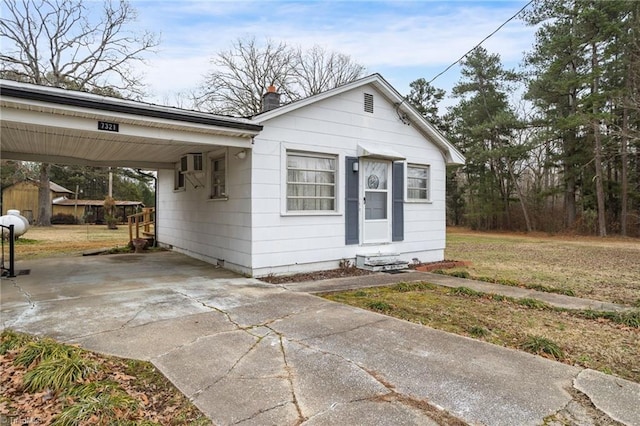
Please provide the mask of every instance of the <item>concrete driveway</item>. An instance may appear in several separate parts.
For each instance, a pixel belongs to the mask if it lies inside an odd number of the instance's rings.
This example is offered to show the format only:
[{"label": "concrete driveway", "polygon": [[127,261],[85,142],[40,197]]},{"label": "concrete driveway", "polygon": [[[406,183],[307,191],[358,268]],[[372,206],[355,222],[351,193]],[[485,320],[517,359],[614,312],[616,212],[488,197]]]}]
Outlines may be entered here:
[{"label": "concrete driveway", "polygon": [[[638,384],[435,330],[236,275],[174,252],[49,259],[19,263],[16,269],[30,269],[30,274],[2,280],[1,306],[2,326],[80,344],[85,348],[119,356],[150,360],[216,424],[269,425],[420,425],[453,424],[454,417],[470,424],[503,425],[539,425],[553,413],[576,424],[611,424],[611,418],[629,425],[640,425],[640,388]],[[584,402],[585,396],[603,411],[597,411]]]}]

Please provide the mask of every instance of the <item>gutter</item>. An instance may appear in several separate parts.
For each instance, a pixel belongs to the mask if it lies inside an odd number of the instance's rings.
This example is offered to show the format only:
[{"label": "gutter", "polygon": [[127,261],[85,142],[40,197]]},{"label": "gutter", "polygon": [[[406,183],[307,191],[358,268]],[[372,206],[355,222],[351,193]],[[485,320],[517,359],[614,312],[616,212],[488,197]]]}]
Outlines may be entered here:
[{"label": "gutter", "polygon": [[69,91],[65,89],[57,89],[68,93],[48,93],[41,89],[22,88],[12,87],[0,82],[0,92],[3,97],[9,97],[91,109],[96,110],[138,115],[148,117],[230,128],[258,133],[263,129],[262,125],[245,122],[232,118],[227,119],[203,113],[184,110],[176,110],[170,111],[151,104],[144,104],[134,101],[102,97],[102,101],[95,99],[87,99],[85,95],[96,96],[90,93]]}]

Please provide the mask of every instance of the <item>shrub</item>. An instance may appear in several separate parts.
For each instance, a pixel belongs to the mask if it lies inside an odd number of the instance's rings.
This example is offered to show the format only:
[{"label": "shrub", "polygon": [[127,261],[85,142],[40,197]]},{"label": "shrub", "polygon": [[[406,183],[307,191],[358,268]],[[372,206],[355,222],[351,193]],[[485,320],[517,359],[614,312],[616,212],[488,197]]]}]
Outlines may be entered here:
[{"label": "shrub", "polygon": [[474,326],[469,329],[469,332],[472,336],[477,337],[483,337],[489,334],[489,330],[481,326]]},{"label": "shrub", "polygon": [[557,360],[560,360],[564,358],[564,354],[561,348],[556,343],[549,339],[539,336],[528,336],[519,344],[520,348],[528,352],[539,355],[546,354]]},{"label": "shrub", "polygon": [[92,423],[113,425],[124,424],[135,424],[126,422],[127,418],[138,408],[138,402],[121,389],[111,386],[105,386],[107,387],[88,390],[86,396],[82,397],[71,405],[66,407],[60,415],[56,418],[52,424],[54,426],[74,426],[82,424]]},{"label": "shrub", "polygon": [[36,392],[48,389],[55,391],[60,391],[81,380],[88,378],[91,374],[96,372],[98,368],[97,364],[93,361],[83,358],[78,353],[74,353],[69,356],[53,358],[44,360],[38,364],[24,375],[24,384],[27,390],[31,392]]},{"label": "shrub", "polygon": [[51,219],[51,224],[58,225],[73,225],[78,224],[78,220],[77,219],[74,215],[70,214],[65,214],[59,213],[57,214],[52,216]]},{"label": "shrub", "polygon": [[470,274],[466,271],[452,271],[445,274],[455,277],[468,279],[469,277],[470,279]]},{"label": "shrub", "polygon": [[480,297],[484,294],[483,293],[472,289],[467,287],[458,287],[450,290],[449,293],[455,295],[474,297]]},{"label": "shrub", "polygon": [[409,283],[405,282],[401,282],[391,287],[393,291],[402,292],[418,291],[427,290],[432,290],[436,288],[436,285],[426,282],[413,282]]},{"label": "shrub", "polygon": [[530,298],[523,298],[517,300],[517,303],[523,306],[525,306],[534,309],[545,309],[550,308],[548,304],[542,301],[536,299]]},{"label": "shrub", "polygon": [[616,317],[614,321],[627,326],[636,328],[640,328],[640,310],[632,310],[634,311],[629,311],[617,313]]},{"label": "shrub", "polygon": [[640,310],[635,310],[620,312],[603,311],[585,310],[577,313],[578,316],[588,319],[597,319],[604,318],[616,323],[635,328],[640,328]]},{"label": "shrub", "polygon": [[374,310],[383,312],[388,311],[392,309],[391,305],[383,301],[372,301],[374,302],[369,302],[367,305],[369,308]]},{"label": "shrub", "polygon": [[48,359],[63,358],[67,358],[79,350],[74,347],[60,344],[49,338],[45,338],[28,342],[22,352],[15,358],[14,363],[17,365],[27,368],[33,364],[36,364]]},{"label": "shrub", "polygon": [[0,335],[0,355],[5,355],[8,351],[20,348],[24,346],[33,340],[31,337],[25,334],[16,332],[10,329],[4,329]]}]

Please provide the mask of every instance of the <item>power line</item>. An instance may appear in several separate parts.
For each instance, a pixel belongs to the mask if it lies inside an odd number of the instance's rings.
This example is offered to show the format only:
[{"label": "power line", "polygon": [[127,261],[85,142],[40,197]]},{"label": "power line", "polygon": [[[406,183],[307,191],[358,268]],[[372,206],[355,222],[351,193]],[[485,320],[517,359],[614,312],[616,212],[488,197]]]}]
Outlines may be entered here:
[{"label": "power line", "polygon": [[427,83],[429,84],[436,80],[439,77],[444,74],[457,64],[473,51],[480,46],[487,40],[494,35],[500,30],[507,24],[515,18],[529,6],[535,0],[531,0],[526,4],[517,12],[482,40],[477,44],[458,59],[447,67],[447,68],[438,74],[432,79]]}]

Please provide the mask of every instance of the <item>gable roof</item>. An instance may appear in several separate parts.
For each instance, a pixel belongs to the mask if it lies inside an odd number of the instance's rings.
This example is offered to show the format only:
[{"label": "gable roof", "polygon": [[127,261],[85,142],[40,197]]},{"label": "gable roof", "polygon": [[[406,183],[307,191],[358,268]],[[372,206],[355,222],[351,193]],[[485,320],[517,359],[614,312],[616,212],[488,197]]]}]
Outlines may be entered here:
[{"label": "gable roof", "polygon": [[57,193],[66,193],[73,194],[73,192],[72,191],[65,188],[60,185],[53,182],[50,182],[50,190]]},{"label": "gable roof", "polygon": [[[57,193],[64,193],[73,194],[73,191],[67,189],[60,185],[50,181],[49,186],[51,191]],[[14,183],[6,187],[5,190],[12,187],[16,185],[23,184],[25,183],[33,186],[37,186],[39,182],[31,178],[27,178],[27,179]]]},{"label": "gable roof", "polygon": [[379,91],[391,102],[397,107],[399,115],[401,112],[411,125],[423,134],[437,146],[438,146],[445,155],[448,164],[465,164],[465,158],[455,146],[450,142],[430,123],[393,88],[381,75],[377,73],[316,95],[284,105],[272,110],[257,115],[252,117],[252,121],[257,124],[261,124],[267,121],[291,112],[298,109],[323,100],[349,91],[362,86],[370,85],[374,87]]}]

